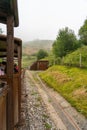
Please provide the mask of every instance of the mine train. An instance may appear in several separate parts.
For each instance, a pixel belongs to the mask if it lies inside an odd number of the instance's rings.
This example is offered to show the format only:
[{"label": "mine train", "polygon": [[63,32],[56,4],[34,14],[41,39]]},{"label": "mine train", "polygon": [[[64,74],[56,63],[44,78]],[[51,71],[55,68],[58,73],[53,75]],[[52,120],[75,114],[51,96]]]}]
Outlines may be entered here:
[{"label": "mine train", "polygon": [[[17,130],[18,125],[22,124],[21,123],[21,116],[20,118],[21,112],[21,66],[22,48],[22,40],[14,37],[14,27],[16,27],[19,25],[17,0],[0,0],[0,23],[6,25],[7,34],[6,35],[2,35],[2,30],[0,30],[0,130]],[[15,71],[14,69],[15,63],[17,66],[17,68],[15,68],[19,70]],[[1,28],[3,27],[1,26],[0,26]]]}]

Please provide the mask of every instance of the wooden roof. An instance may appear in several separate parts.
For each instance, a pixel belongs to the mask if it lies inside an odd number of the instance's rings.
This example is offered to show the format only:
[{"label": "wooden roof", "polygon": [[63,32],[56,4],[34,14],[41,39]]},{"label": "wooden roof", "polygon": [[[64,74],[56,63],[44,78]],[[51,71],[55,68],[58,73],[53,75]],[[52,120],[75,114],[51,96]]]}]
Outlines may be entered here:
[{"label": "wooden roof", "polygon": [[[7,36],[3,35],[0,35],[0,57],[6,57],[7,55]],[[14,38],[14,57],[17,57],[18,55],[18,49],[17,49],[19,45],[21,48],[22,44],[22,40],[18,38]]]},{"label": "wooden roof", "polygon": [[18,13],[17,0],[0,0],[0,23],[2,23],[6,24],[7,22],[7,17],[11,15],[15,16],[14,17],[14,25],[16,28],[19,24],[18,15]]}]

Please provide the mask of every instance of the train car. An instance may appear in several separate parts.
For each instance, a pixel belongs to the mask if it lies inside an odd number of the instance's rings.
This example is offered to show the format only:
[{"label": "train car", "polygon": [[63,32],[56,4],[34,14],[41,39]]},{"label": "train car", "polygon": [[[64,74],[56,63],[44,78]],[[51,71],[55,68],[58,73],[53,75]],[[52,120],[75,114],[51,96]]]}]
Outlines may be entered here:
[{"label": "train car", "polygon": [[[11,76],[7,74],[8,69],[10,69],[10,68],[9,64],[7,69],[7,64],[8,64],[10,63],[7,63],[11,61],[7,61],[7,55],[8,57],[7,48],[7,41],[6,43],[7,37],[3,35],[0,35],[0,62],[1,60],[0,65],[0,69],[1,67],[0,71],[3,71],[0,74],[0,90],[1,88],[0,95],[0,130],[7,130],[6,127],[7,127],[6,124],[8,125],[12,125],[10,123],[10,118],[14,118],[12,119],[14,123],[13,122],[14,127],[16,126],[20,119],[20,113],[21,97],[21,57],[22,53],[21,50],[22,46],[22,42],[21,39],[15,38],[14,39],[14,56],[13,61],[14,59],[13,67],[14,65],[13,71],[13,75],[10,75],[13,77],[8,77]],[[15,72],[15,64],[17,64],[18,68],[17,72],[16,70]],[[12,117],[10,117],[11,115],[12,113]],[[11,83],[11,87],[10,85]]]},{"label": "train car", "polygon": [[49,63],[49,61],[47,60],[39,60],[35,62],[30,66],[30,70],[44,70],[48,69]]},{"label": "train car", "polygon": [[[16,130],[19,122],[20,122],[20,115],[21,97],[21,63],[22,47],[22,43],[21,39],[15,38],[14,37],[14,27],[16,27],[19,25],[18,12],[17,4],[17,0],[0,0],[0,23],[5,24],[6,24],[7,34],[6,36],[2,35],[0,35],[0,72],[0,130]],[[16,63],[19,66],[17,67],[18,71],[16,72],[14,71],[14,67]]]}]

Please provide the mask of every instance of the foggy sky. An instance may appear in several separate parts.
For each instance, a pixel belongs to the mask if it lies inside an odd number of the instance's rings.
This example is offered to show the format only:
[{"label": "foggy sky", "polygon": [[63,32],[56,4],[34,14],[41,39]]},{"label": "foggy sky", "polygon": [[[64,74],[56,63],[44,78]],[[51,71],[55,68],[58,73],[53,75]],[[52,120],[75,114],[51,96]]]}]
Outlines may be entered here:
[{"label": "foggy sky", "polygon": [[[87,1],[85,0],[18,0],[19,21],[19,27],[15,28],[15,36],[20,38],[24,41],[28,41],[36,39],[49,39],[55,40],[58,33],[59,29],[66,27],[68,27],[73,30],[74,30],[75,34],[77,35],[79,29],[83,24],[84,21],[87,17]],[[6,27],[1,24],[0,23],[0,27],[4,30],[4,34],[6,32],[5,29]]]}]

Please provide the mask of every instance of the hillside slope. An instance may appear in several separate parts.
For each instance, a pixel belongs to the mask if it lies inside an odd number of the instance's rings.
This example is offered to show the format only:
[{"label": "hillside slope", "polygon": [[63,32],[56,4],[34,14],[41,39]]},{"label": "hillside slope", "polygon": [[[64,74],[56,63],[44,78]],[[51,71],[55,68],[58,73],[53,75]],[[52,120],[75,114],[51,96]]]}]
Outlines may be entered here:
[{"label": "hillside slope", "polygon": [[65,56],[63,60],[63,63],[69,65],[74,65],[78,66],[87,67],[87,46],[81,46],[83,47],[79,48],[75,51]]},{"label": "hillside slope", "polygon": [[33,54],[37,53],[39,49],[43,49],[49,51],[52,47],[52,45],[54,41],[52,40],[33,40],[35,41],[31,41],[24,43],[23,44],[23,53],[26,54],[30,55]]},{"label": "hillside slope", "polygon": [[87,77],[86,79],[87,75],[87,69],[73,68],[62,66],[53,66],[51,67],[46,71],[40,73],[40,77],[51,87],[58,92],[66,99],[70,102],[73,107],[74,107],[87,118]]}]

